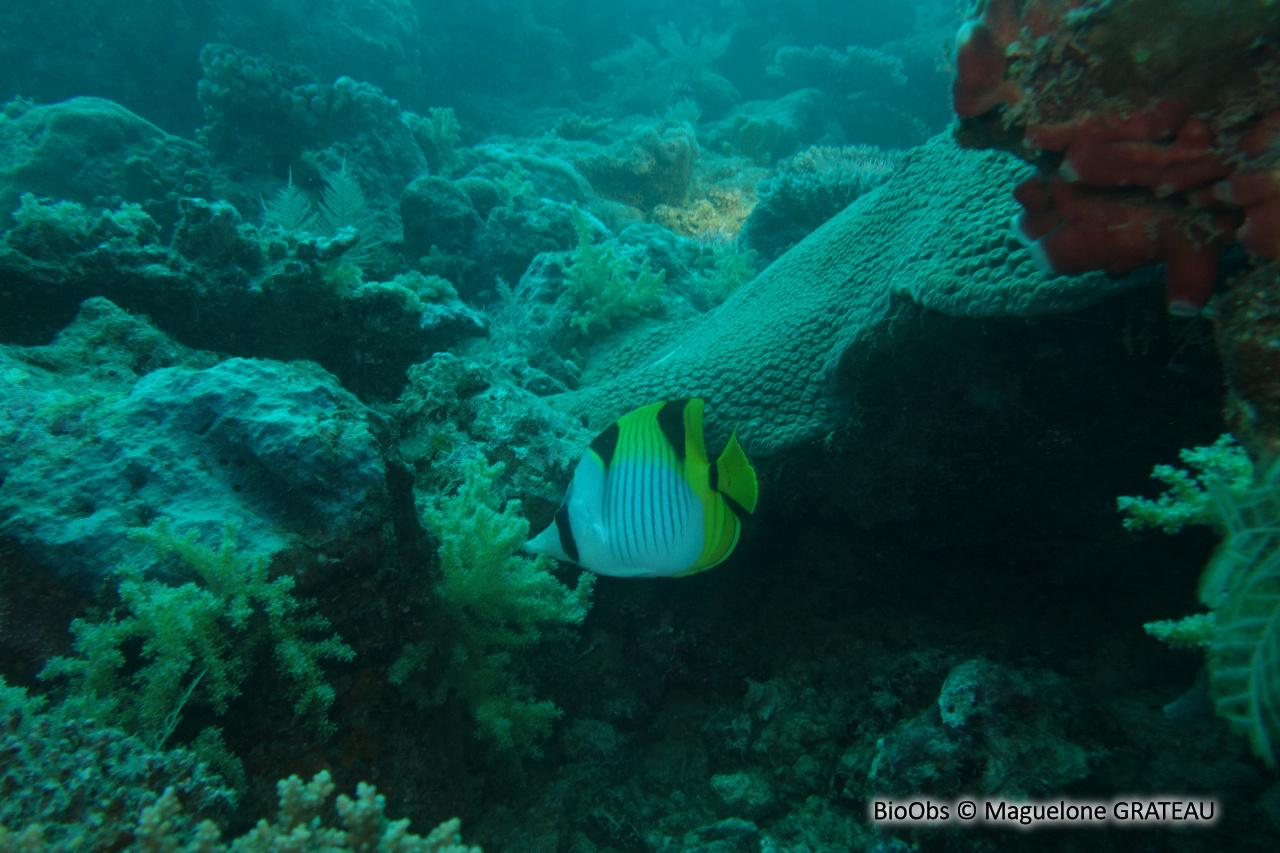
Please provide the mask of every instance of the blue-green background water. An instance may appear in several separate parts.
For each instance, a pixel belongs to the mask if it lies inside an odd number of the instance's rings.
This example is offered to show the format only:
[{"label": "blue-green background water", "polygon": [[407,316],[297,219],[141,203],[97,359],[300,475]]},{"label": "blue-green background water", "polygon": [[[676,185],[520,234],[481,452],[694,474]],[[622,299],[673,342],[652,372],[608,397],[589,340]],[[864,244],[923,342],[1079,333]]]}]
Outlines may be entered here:
[{"label": "blue-green background water", "polygon": [[[542,2],[449,4],[397,2],[246,3],[157,0],[153,3],[123,4],[53,2],[10,6],[2,11],[5,61],[0,91],[53,101],[80,94],[113,99],[174,133],[189,133],[204,122],[192,92],[201,75],[198,52],[209,41],[221,41],[309,68],[326,81],[345,75],[375,84],[410,109],[450,104],[479,131],[510,131],[515,113],[540,108],[575,107],[599,97],[609,84],[608,75],[592,71],[592,64],[641,38],[657,44],[662,30],[671,26],[683,38],[733,36],[715,65],[748,100],[777,94],[781,90],[765,73],[775,48],[784,44],[879,47],[889,42],[918,39],[921,44],[903,48],[911,53],[912,102],[932,128],[940,128],[948,119],[943,80],[933,75],[944,59],[958,14],[953,3],[884,2],[880,3],[619,3],[615,4]],[[494,124],[475,125],[483,117]]]},{"label": "blue-green background water", "polygon": [[[467,843],[515,853],[1107,850],[1275,850],[1280,837],[1277,775],[1211,710],[1200,649],[1169,649],[1141,626],[1198,611],[1197,582],[1219,539],[1203,514],[1178,535],[1122,527],[1116,496],[1160,493],[1150,470],[1223,434],[1223,372],[1209,321],[1167,317],[1158,270],[1065,279],[1042,275],[1009,229],[1012,185],[1031,168],[1000,152],[961,152],[949,141],[951,64],[963,9],[953,2],[515,2],[89,0],[0,6],[0,657],[0,828],[41,827],[50,849],[140,850],[159,801],[181,843],[207,818],[230,840],[276,812],[276,781],[327,772],[344,793],[367,781],[421,834],[456,815]],[[656,398],[704,396],[711,457],[736,427],[760,479],[760,505],[725,565],[682,579],[596,578],[518,550],[551,520],[587,443],[617,415]],[[867,818],[873,798],[1101,799],[1168,794],[1218,802],[1215,826],[1040,829],[878,826]],[[315,816],[342,827],[330,804]]]}]

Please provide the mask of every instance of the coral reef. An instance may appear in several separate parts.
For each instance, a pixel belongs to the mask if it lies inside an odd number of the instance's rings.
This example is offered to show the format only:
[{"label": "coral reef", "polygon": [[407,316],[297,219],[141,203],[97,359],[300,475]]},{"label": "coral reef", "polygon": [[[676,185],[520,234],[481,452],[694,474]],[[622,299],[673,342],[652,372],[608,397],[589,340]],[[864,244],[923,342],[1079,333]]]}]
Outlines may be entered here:
[{"label": "coral reef", "polygon": [[399,105],[375,87],[343,76],[332,84],[322,84],[309,69],[276,61],[268,56],[255,56],[227,45],[211,43],[199,55],[205,75],[197,88],[207,123],[197,135],[202,144],[238,178],[265,174],[283,176],[289,168],[308,164],[321,173],[335,171],[345,159],[379,209],[387,208],[413,178],[427,171],[427,159],[406,122],[402,121]]},{"label": "coral reef", "polygon": [[1169,465],[1156,465],[1151,476],[1165,485],[1167,489],[1154,500],[1140,497],[1124,496],[1117,498],[1117,509],[1124,515],[1123,526],[1129,530],[1158,529],[1167,534],[1177,533],[1187,524],[1210,524],[1208,484],[1211,479],[1217,479],[1232,489],[1242,489],[1252,482],[1254,466],[1231,434],[1221,436],[1212,446],[1183,449],[1179,455],[1186,468],[1179,468]]},{"label": "coral reef", "polygon": [[569,250],[576,244],[577,236],[571,205],[540,199],[526,202],[521,200],[509,205],[495,206],[486,221],[479,248],[484,268],[497,278],[506,281],[518,281],[529,267],[534,257],[542,252],[557,252]]},{"label": "coral reef", "polygon": [[790,88],[809,87],[828,95],[823,117],[826,134],[844,143],[871,144],[889,148],[910,147],[924,142],[930,134],[928,126],[905,107],[910,101],[903,97],[900,88],[907,82],[901,58],[871,47],[852,45],[839,52],[820,44],[809,49],[791,45],[780,47],[766,73]]},{"label": "coral reef", "polygon": [[[7,684],[0,677],[0,791],[0,850],[22,852],[121,849],[132,841],[133,829],[162,796],[181,797],[190,811],[203,818],[224,818],[236,799],[233,792],[187,749],[158,749],[125,732],[107,726],[101,719],[87,718]],[[197,820],[184,814],[171,815],[170,830],[179,836],[192,833]]]},{"label": "coral reef", "polygon": [[391,821],[385,817],[386,800],[371,784],[359,783],[355,799],[339,794],[335,806],[342,828],[327,826],[321,814],[336,788],[328,771],[320,771],[305,785],[296,775],[278,782],[279,809],[273,821],[262,819],[251,831],[224,844],[218,826],[208,818],[195,826],[174,786],[167,787],[159,796],[151,795],[143,808],[123,807],[110,821],[95,827],[92,816],[51,833],[45,823],[16,824],[13,830],[0,823],[0,851],[7,853],[69,853],[76,850],[105,850],[129,843],[129,849],[154,853],[179,850],[203,853],[272,853],[283,848],[300,853],[337,853],[342,850],[364,853],[481,853],[481,848],[462,844],[459,819],[444,821],[424,837],[409,832],[409,820]]},{"label": "coral reef", "polygon": [[727,154],[735,153],[763,165],[793,153],[806,145],[821,139],[827,134],[831,109],[831,97],[816,89],[803,88],[776,99],[748,101],[736,107],[724,119],[699,125],[699,135],[705,148]]},{"label": "coral reef", "polygon": [[1012,157],[994,152],[965,152],[942,137],[913,152],[878,191],[864,196],[812,234],[713,313],[617,349],[591,366],[592,386],[563,397],[560,406],[585,414],[600,428],[625,411],[650,400],[703,395],[707,400],[709,441],[724,440],[733,422],[751,453],[768,455],[829,432],[846,412],[840,389],[853,380],[870,349],[885,347],[911,327],[891,321],[912,303],[956,317],[1031,316],[1079,309],[1131,285],[1098,275],[1070,279],[1037,272],[1030,254],[1008,235],[1007,221],[1015,206],[1004,190],[1028,169]]},{"label": "coral reef", "polygon": [[77,321],[46,347],[4,348],[0,376],[6,402],[0,433],[4,438],[0,500],[3,533],[17,543],[22,558],[91,587],[135,547],[130,532],[164,515],[182,531],[200,531],[208,542],[221,542],[224,524],[235,523],[246,555],[272,554],[290,543],[344,543],[378,529],[388,501],[382,450],[384,428],[358,400],[315,364],[225,359],[179,347],[143,319],[132,317],[102,298],[86,301]]},{"label": "coral reef", "polygon": [[1248,737],[1255,753],[1273,768],[1277,759],[1276,739],[1280,737],[1280,692],[1276,688],[1280,662],[1280,597],[1275,590],[1280,571],[1280,546],[1275,525],[1280,516],[1280,465],[1275,464],[1256,479],[1252,462],[1228,434],[1213,445],[1181,451],[1182,459],[1194,472],[1158,465],[1153,476],[1171,486],[1157,501],[1120,497],[1118,508],[1129,516],[1124,525],[1131,530],[1153,527],[1175,534],[1188,524],[1212,524],[1224,537],[1200,579],[1199,600],[1210,612],[1144,624],[1147,633],[1174,648],[1203,648],[1207,649],[1208,694],[1220,715]]},{"label": "coral reef", "polygon": [[1210,690],[1217,712],[1248,737],[1255,753],[1274,769],[1280,748],[1280,651],[1280,571],[1280,465],[1274,465],[1252,486],[1233,490],[1219,480],[1209,483],[1213,516],[1224,531],[1224,541],[1205,571],[1200,584],[1200,601],[1213,610],[1213,628],[1207,642]]},{"label": "coral reef", "polygon": [[123,202],[137,203],[167,227],[178,217],[177,198],[196,195],[212,196],[215,184],[224,192],[226,183],[215,179],[208,153],[190,141],[170,135],[116,103],[97,98],[79,97],[53,104],[37,105],[17,100],[0,109],[0,227],[10,227],[21,195],[27,193],[111,209]]},{"label": "coral reef", "polygon": [[399,201],[404,233],[404,250],[412,260],[427,255],[434,249],[445,254],[466,256],[472,254],[483,224],[466,192],[452,182],[442,177],[424,175],[412,181],[405,189]]},{"label": "coral reef", "polygon": [[449,491],[464,478],[464,470],[476,453],[505,464],[502,498],[518,497],[541,512],[552,512],[561,500],[564,487],[582,450],[593,437],[578,421],[555,410],[529,390],[513,385],[512,380],[527,384],[544,383],[554,388],[554,380],[522,361],[501,361],[498,369],[458,356],[441,352],[411,370],[409,384],[396,406],[398,457],[414,471],[418,502]]},{"label": "coral reef", "polygon": [[902,152],[881,150],[871,145],[839,149],[811,148],[779,164],[778,175],[758,186],[759,201],[743,225],[738,241],[744,248],[758,253],[766,263],[775,260],[866,192],[885,182],[902,158]]},{"label": "coral reef", "polygon": [[609,78],[610,90],[598,100],[609,113],[649,112],[658,111],[685,97],[693,97],[701,108],[718,115],[742,98],[729,80],[712,70],[712,66],[723,56],[732,41],[729,33],[715,34],[696,28],[686,37],[672,22],[657,26],[657,44],[639,36],[632,36],[631,44],[593,62],[592,70]]},{"label": "coral reef", "polygon": [[625,138],[600,151],[574,158],[574,165],[600,194],[642,209],[648,209],[658,204],[681,205],[687,197],[699,148],[695,132],[687,125],[664,126],[660,124],[639,126]]},{"label": "coral reef", "polygon": [[1251,253],[1273,258],[1280,250],[1273,145],[1280,102],[1274,71],[1280,16],[1269,4],[1179,0],[1172,8],[1147,0],[988,0],[975,5],[958,35],[953,104],[962,121],[956,135],[967,145],[1001,147],[1038,160],[1058,174],[1028,178],[1014,191],[1024,210],[1017,227],[1044,267],[1067,274],[1099,269],[1118,274],[1158,262],[1166,263],[1167,302],[1171,313],[1195,315],[1211,297],[1221,250],[1238,239]]},{"label": "coral reef", "polygon": [[773,77],[784,80],[798,88],[810,87],[844,94],[901,85],[906,82],[900,59],[875,49],[859,46],[849,46],[843,52],[820,45],[810,48],[787,46],[779,48],[774,58],[774,64],[766,70]]},{"label": "coral reef", "polygon": [[[270,644],[280,671],[286,675],[296,714],[325,730],[331,728],[324,717],[336,696],[320,668],[320,660],[349,661],[355,654],[336,634],[314,641],[305,635],[329,630],[329,621],[313,612],[314,602],[300,601],[292,595],[295,579],[288,575],[269,580],[269,557],[240,555],[232,528],[227,530],[217,551],[200,544],[194,533],[180,538],[164,519],[134,535],[157,548],[161,564],[177,562],[165,572],[171,577],[194,579],[178,585],[146,577],[155,565],[127,563],[118,568],[120,606],[104,621],[73,620],[71,630],[76,657],[52,657],[39,677],[43,680],[68,679],[68,706],[81,709],[85,717],[104,719],[161,747],[173,732],[185,707],[208,703],[218,715],[225,714],[262,655],[257,647],[263,640]],[[125,652],[140,646],[142,664]],[[132,672],[126,680],[122,668]]]},{"label": "coral reef", "polygon": [[503,464],[489,465],[476,455],[462,465],[463,480],[456,494],[437,498],[423,509],[425,525],[440,542],[441,578],[432,585],[428,608],[433,635],[408,645],[389,673],[392,681],[407,688],[421,704],[436,707],[454,695],[471,711],[481,736],[493,740],[499,747],[536,755],[561,712],[551,701],[535,699],[532,688],[519,677],[519,653],[566,626],[580,624],[586,615],[595,576],[583,571],[571,591],[550,573],[551,559],[517,556],[529,536],[529,524],[520,515],[519,500],[502,501],[496,487]]},{"label": "coral reef", "polygon": [[344,259],[357,241],[348,229],[328,238],[303,231],[284,233],[273,226],[265,233],[243,222],[230,203],[184,198],[178,204],[181,216],[166,242],[159,225],[135,205],[95,213],[76,203],[43,201],[25,195],[16,226],[5,233],[0,249],[0,334],[12,342],[44,342],[73,317],[81,299],[103,295],[127,309],[147,313],[163,330],[190,346],[245,356],[316,360],[364,395],[392,397],[400,390],[407,365],[464,337],[484,333],[485,319],[445,288],[414,288],[416,279],[390,276],[384,281],[363,282],[363,271]]},{"label": "coral reef", "polygon": [[593,241],[592,229],[581,213],[574,207],[573,220],[578,237],[578,247],[565,271],[565,283],[574,305],[570,326],[584,337],[591,335],[593,327],[599,325],[609,330],[617,321],[633,318],[659,305],[664,285],[664,271],[653,272],[646,257],[642,260],[638,269],[633,269],[632,261],[624,255],[616,255],[606,247],[599,247]]},{"label": "coral reef", "polygon": [[[1100,834],[1085,844],[1134,851],[1275,848],[1275,542],[1276,454],[1275,269],[1250,258],[1277,254],[1275,4],[1257,0],[979,0],[964,14],[949,0],[681,3],[180,2],[150,16],[84,0],[74,11],[0,3],[1,97],[0,139],[0,670],[44,700],[0,688],[0,850],[412,850],[465,853],[454,814],[488,850],[695,853],[1024,849],[1045,839],[999,832],[935,832],[868,821],[870,795],[1111,797],[1117,792],[1210,792],[1222,808],[1213,833]],[[548,525],[596,427],[640,404],[694,393],[709,399],[713,445],[737,423],[765,490],[732,560],[716,572],[666,583],[598,578],[519,553],[530,524]],[[1174,309],[1198,309],[1211,267],[1233,277],[1216,302],[1217,344],[1205,323],[1169,322],[1156,271],[1108,274],[1166,261]],[[949,122],[945,38],[968,15],[958,50],[960,137],[924,140]],[[1123,499],[1124,530],[1109,507],[1182,446],[1184,469],[1157,467],[1156,497]],[[1182,619],[1214,542],[1209,523],[1229,533],[1202,589],[1208,610]],[[1224,366],[1235,446],[1219,436]],[[88,91],[118,99],[51,102]]]},{"label": "coral reef", "polygon": [[877,743],[866,785],[879,794],[906,798],[922,790],[942,798],[973,791],[1019,798],[1047,795],[1087,776],[1089,752],[1065,736],[1074,710],[1062,679],[1043,673],[1023,673],[977,659],[955,665],[948,673],[935,706],[906,721]]}]

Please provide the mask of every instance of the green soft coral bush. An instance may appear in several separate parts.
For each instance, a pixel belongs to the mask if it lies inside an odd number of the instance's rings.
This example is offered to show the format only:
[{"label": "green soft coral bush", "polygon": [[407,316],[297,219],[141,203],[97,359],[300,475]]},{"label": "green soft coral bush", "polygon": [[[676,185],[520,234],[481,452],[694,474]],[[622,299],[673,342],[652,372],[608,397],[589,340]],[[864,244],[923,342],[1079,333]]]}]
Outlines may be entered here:
[{"label": "green soft coral bush", "polygon": [[1143,624],[1143,627],[1147,634],[1173,648],[1185,649],[1209,646],[1216,627],[1216,621],[1213,612],[1192,614],[1177,620],[1161,620]]},{"label": "green soft coral bush", "polygon": [[342,826],[328,826],[326,805],[336,788],[328,771],[321,771],[305,784],[295,775],[277,783],[279,806],[275,821],[260,820],[252,830],[228,844],[221,843],[219,829],[210,821],[201,822],[184,847],[184,835],[173,830],[173,822],[183,816],[182,804],[172,789],[166,790],[153,807],[144,810],[134,833],[134,850],[145,853],[291,853],[482,853],[479,847],[464,846],[460,836],[460,822],[456,817],[440,824],[425,837],[409,832],[409,819],[389,820],[385,815],[386,799],[371,785],[359,782],[355,799],[339,794],[333,809]]},{"label": "green soft coral bush", "polygon": [[187,813],[192,807],[189,791],[170,786],[157,796],[147,791],[145,806],[125,809],[114,815],[92,811],[63,825],[50,825],[47,821],[0,823],[0,853],[79,853],[127,849],[136,853],[362,853],[481,853],[481,848],[462,843],[459,818],[444,821],[423,837],[409,831],[409,819],[391,820],[385,816],[386,800],[372,784],[358,783],[355,799],[341,794],[331,808],[327,807],[336,788],[328,771],[321,771],[305,784],[296,774],[277,783],[278,809],[274,820],[261,819],[249,832],[226,843],[219,828],[211,819],[198,822]]},{"label": "green soft coral bush", "polygon": [[1207,642],[1211,697],[1219,714],[1249,739],[1254,750],[1273,770],[1280,755],[1280,464],[1275,464],[1256,481],[1235,489],[1218,479],[1208,482],[1210,507],[1215,523],[1223,533],[1223,540],[1201,577],[1199,593],[1201,602],[1212,610],[1215,624]]},{"label": "green soft coral bush", "polygon": [[1187,524],[1212,524],[1224,537],[1200,579],[1199,598],[1210,612],[1144,624],[1147,633],[1175,648],[1205,648],[1211,696],[1218,714],[1249,739],[1256,754],[1274,769],[1280,756],[1280,464],[1256,477],[1251,460],[1229,435],[1222,436],[1214,445],[1181,451],[1181,458],[1192,471],[1165,466],[1156,467],[1154,476],[1170,487],[1158,499],[1119,498],[1120,509],[1129,515],[1124,525],[1131,530],[1156,528],[1173,534]]},{"label": "green soft coral bush", "polygon": [[453,694],[469,707],[480,734],[502,747],[534,755],[560,711],[552,702],[535,698],[533,688],[517,675],[522,666],[520,655],[552,633],[582,622],[587,612],[594,578],[583,572],[572,591],[549,572],[552,561],[545,557],[532,558],[519,553],[528,537],[529,523],[519,515],[520,502],[500,500],[496,486],[503,464],[488,465],[481,456],[464,463],[465,479],[456,494],[433,499],[423,510],[424,522],[439,542],[441,576],[430,592],[435,617],[432,636],[408,646],[391,671],[392,682],[409,686],[422,705],[437,706]]},{"label": "green soft coral bush", "polygon": [[[1253,466],[1245,451],[1230,434],[1223,434],[1212,445],[1183,449],[1178,455],[1187,468],[1164,465],[1154,466],[1151,477],[1167,487],[1156,499],[1133,496],[1117,497],[1117,509],[1124,515],[1123,526],[1131,531],[1154,529],[1173,535],[1187,525],[1215,523],[1210,509],[1209,485],[1212,480],[1222,483],[1229,490],[1242,490],[1248,487],[1253,478]],[[1198,613],[1175,620],[1161,620],[1143,624],[1146,633],[1173,648],[1193,648],[1209,646],[1214,629],[1213,613]]]},{"label": "green soft coral bush", "polygon": [[[102,712],[116,724],[161,746],[177,724],[177,715],[187,703],[208,703],[217,715],[225,713],[252,667],[258,662],[260,648],[269,645],[287,682],[298,713],[326,728],[325,715],[335,696],[320,667],[321,660],[350,660],[354,653],[336,634],[317,640],[308,636],[329,630],[329,622],[313,611],[313,603],[293,597],[293,577],[269,578],[267,557],[245,555],[236,548],[234,530],[228,529],[218,550],[199,543],[194,536],[178,536],[163,520],[137,534],[160,554],[177,560],[193,580],[176,585],[148,577],[145,565],[120,568],[119,606],[98,620],[74,619],[71,628],[76,656],[51,658],[41,675],[42,680],[67,679],[70,684],[69,704],[83,709],[88,717]],[[138,647],[136,660],[126,650]]]},{"label": "green soft coral bush", "polygon": [[570,265],[565,271],[567,288],[574,305],[570,326],[588,338],[596,327],[611,328],[616,321],[634,318],[658,306],[665,288],[665,270],[653,271],[646,257],[636,269],[631,260],[607,246],[594,244],[590,224],[575,205],[571,211],[579,242]]},{"label": "green soft coral bush", "polygon": [[1180,450],[1179,455],[1187,470],[1170,465],[1156,465],[1151,476],[1168,487],[1154,500],[1142,497],[1122,496],[1117,498],[1117,508],[1125,517],[1122,523],[1127,530],[1158,529],[1168,534],[1178,533],[1185,525],[1212,523],[1208,511],[1208,493],[1206,487],[1210,478],[1219,478],[1230,489],[1243,489],[1249,485],[1253,476],[1253,466],[1244,450],[1230,434],[1223,434],[1211,445]]},{"label": "green soft coral bush", "polygon": [[704,269],[700,277],[703,291],[709,305],[714,306],[721,304],[741,287],[756,277],[754,265],[757,253],[752,250],[740,250],[736,243],[730,242],[710,247],[711,261],[710,269]]}]

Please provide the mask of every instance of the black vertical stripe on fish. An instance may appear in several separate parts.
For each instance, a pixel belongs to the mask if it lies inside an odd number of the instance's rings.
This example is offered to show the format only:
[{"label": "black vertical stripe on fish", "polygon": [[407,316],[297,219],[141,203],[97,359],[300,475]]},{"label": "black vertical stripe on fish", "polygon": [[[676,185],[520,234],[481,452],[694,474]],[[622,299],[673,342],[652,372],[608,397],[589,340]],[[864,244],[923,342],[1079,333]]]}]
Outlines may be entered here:
[{"label": "black vertical stripe on fish", "polygon": [[561,546],[567,556],[575,563],[579,561],[579,553],[570,524],[567,503],[562,503],[554,517],[560,541]]},{"label": "black vertical stripe on fish", "polygon": [[679,462],[683,462],[685,458],[685,438],[684,411],[689,402],[688,398],[666,402],[659,410],[657,414],[657,422],[663,434],[674,451]]},{"label": "black vertical stripe on fish", "polygon": [[619,428],[616,420],[590,443],[589,447],[601,460],[606,470],[610,467],[616,448],[619,436]]},{"label": "black vertical stripe on fish", "polygon": [[712,492],[718,491],[718,465],[716,461],[711,461],[709,467],[709,485]]},{"label": "black vertical stripe on fish", "polygon": [[726,503],[735,516],[741,521],[746,520],[751,514],[737,501],[727,494],[722,494]]}]

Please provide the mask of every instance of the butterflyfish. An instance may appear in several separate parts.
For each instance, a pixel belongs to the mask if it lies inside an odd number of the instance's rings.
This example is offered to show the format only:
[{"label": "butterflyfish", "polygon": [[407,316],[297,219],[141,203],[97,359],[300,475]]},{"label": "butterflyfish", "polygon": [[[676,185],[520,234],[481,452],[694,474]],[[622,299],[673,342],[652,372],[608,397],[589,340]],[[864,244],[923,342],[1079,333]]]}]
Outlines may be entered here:
[{"label": "butterflyfish", "polygon": [[578,462],[566,494],[551,525],[527,543],[526,550],[574,563],[597,574],[624,577],[679,577],[703,571],[723,562],[735,548],[741,532],[741,516],[754,512],[757,500],[757,478],[734,432],[716,462],[709,462],[703,439],[703,400],[697,398],[653,403],[621,417],[596,437]]}]

